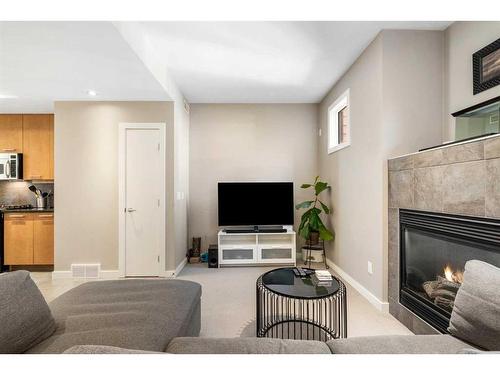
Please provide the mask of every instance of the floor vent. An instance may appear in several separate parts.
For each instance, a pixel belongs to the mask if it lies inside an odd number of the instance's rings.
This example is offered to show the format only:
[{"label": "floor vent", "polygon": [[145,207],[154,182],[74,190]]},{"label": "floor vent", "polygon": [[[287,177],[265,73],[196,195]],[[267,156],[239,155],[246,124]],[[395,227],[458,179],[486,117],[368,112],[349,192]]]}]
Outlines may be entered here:
[{"label": "floor vent", "polygon": [[77,278],[99,278],[100,276],[100,264],[73,264],[72,263],[71,268],[72,277]]}]

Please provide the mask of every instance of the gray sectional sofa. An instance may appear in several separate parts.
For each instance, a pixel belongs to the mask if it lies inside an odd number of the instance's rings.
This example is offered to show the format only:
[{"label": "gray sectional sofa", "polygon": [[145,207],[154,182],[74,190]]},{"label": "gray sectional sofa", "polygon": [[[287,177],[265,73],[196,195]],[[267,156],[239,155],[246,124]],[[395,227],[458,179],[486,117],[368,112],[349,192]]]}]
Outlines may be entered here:
[{"label": "gray sectional sofa", "polygon": [[61,353],[76,345],[99,345],[141,350],[163,352],[174,337],[187,336],[198,336],[200,329],[201,315],[201,286],[195,282],[176,280],[148,280],[144,279],[99,281],[85,283],[63,294],[48,305],[26,270],[0,274],[0,353]]},{"label": "gray sectional sofa", "polygon": [[388,354],[395,353],[418,354],[477,353],[500,350],[500,268],[478,261],[471,261],[466,264],[463,283],[457,295],[450,323],[449,335],[359,337],[335,340],[326,342],[259,338],[198,338],[200,327],[200,308],[201,286],[193,282],[176,280],[125,280],[93,282],[84,284],[62,295],[48,306],[27,272],[20,271],[0,276],[0,294],[4,297],[0,302],[0,353],[57,353],[80,354],[156,354],[160,353],[183,354]]}]

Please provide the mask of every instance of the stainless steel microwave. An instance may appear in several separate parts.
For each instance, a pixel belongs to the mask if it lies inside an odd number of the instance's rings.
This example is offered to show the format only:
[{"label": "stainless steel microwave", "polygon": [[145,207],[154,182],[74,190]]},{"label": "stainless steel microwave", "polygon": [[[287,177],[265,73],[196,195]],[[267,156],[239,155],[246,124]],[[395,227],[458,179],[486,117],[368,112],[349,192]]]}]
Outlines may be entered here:
[{"label": "stainless steel microwave", "polygon": [[16,153],[0,153],[0,180],[19,180],[23,178],[22,170],[22,154]]}]

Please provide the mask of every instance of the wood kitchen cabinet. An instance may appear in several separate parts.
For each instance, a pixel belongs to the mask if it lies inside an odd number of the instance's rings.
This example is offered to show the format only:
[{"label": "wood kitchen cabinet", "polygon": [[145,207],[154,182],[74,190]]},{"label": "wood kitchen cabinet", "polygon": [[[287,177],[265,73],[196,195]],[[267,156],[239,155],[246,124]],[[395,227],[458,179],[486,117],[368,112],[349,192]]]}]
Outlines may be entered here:
[{"label": "wood kitchen cabinet", "polygon": [[23,153],[23,116],[20,114],[0,114],[0,153]]},{"label": "wood kitchen cabinet", "polygon": [[23,172],[24,180],[54,180],[54,118],[53,114],[30,114],[28,115],[22,115],[23,131]]},{"label": "wood kitchen cabinet", "polygon": [[33,216],[29,213],[4,214],[4,265],[29,265],[33,264],[33,237],[34,233],[33,228]]},{"label": "wood kitchen cabinet", "polygon": [[45,213],[8,213],[4,214],[4,249],[5,265],[53,265],[54,261],[54,222],[53,213],[47,212]]},{"label": "wood kitchen cabinet", "polygon": [[52,265],[54,262],[54,221],[52,213],[38,213],[34,214],[33,227],[33,264],[38,265]]}]

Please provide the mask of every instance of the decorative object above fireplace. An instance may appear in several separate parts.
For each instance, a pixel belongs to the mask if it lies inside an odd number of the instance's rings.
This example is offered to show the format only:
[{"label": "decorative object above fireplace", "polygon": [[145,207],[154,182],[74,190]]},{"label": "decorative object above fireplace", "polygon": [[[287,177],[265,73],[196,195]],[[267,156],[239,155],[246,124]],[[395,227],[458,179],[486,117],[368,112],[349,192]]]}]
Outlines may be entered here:
[{"label": "decorative object above fireplace", "polygon": [[465,263],[470,260],[479,260],[500,267],[500,220],[401,209],[399,213],[400,229],[400,303],[441,332],[446,332],[448,326],[456,295],[462,283]]},{"label": "decorative object above fireplace", "polygon": [[451,142],[451,143],[461,142],[484,136],[495,134],[500,132],[500,97],[495,97],[467,108],[466,108],[451,114],[455,119],[455,142]]},{"label": "decorative object above fireplace", "polygon": [[500,84],[500,39],[497,40],[478,51],[473,54],[473,94],[475,95],[483,91],[496,86]]}]

